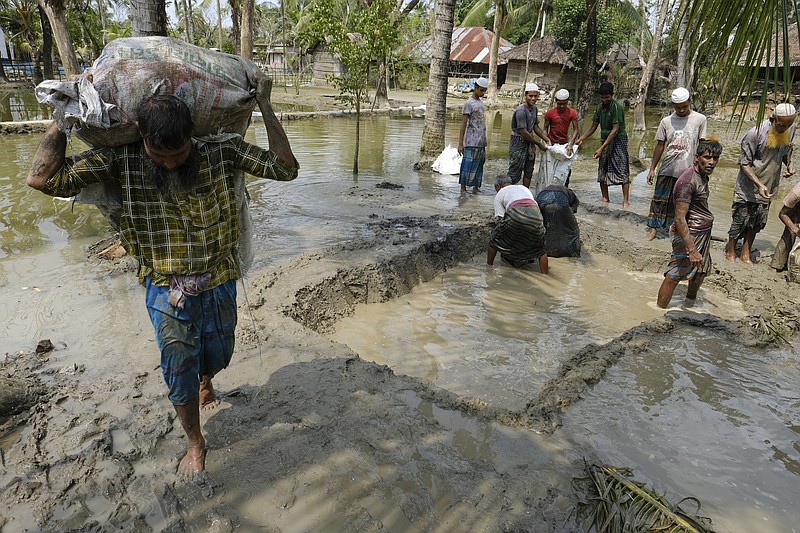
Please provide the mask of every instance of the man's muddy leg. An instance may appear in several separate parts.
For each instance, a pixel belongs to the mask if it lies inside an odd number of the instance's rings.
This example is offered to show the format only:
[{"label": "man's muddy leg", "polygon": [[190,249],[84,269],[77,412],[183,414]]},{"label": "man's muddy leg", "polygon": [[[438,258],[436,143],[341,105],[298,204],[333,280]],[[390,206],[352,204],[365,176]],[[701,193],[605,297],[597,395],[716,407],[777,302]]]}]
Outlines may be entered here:
[{"label": "man's muddy leg", "polygon": [[690,280],[689,280],[686,298],[692,300],[696,299],[698,291],[704,280],[706,274],[697,274]]},{"label": "man's muddy leg", "polygon": [[658,292],[657,303],[659,308],[666,309],[673,295],[674,291],[678,284],[678,281],[666,276],[665,276],[660,287]]},{"label": "man's muddy leg", "polygon": [[726,245],[726,252],[725,256],[727,261],[734,262],[736,258],[736,245],[737,239],[729,238]]},{"label": "man's muddy leg", "polygon": [[602,203],[605,204],[609,203],[609,196],[608,185],[604,183],[600,183],[601,194],[602,198]]},{"label": "man's muddy leg", "polygon": [[630,183],[626,183],[622,185],[623,199],[623,208],[628,208],[629,206],[629,197]]},{"label": "man's muddy leg", "polygon": [[752,264],[751,258],[750,258],[752,246],[755,238],[755,232],[749,229],[745,234],[743,238],[743,242],[741,251],[740,255],[740,259],[743,263]]},{"label": "man's muddy leg", "polygon": [[210,375],[202,375],[200,381],[199,403],[201,410],[211,410],[217,407],[220,403],[217,398],[215,390],[212,383],[212,379]]},{"label": "man's muddy leg", "polygon": [[196,399],[184,405],[174,405],[174,407],[188,440],[187,445],[187,450],[178,467],[178,474],[181,479],[190,479],[196,474],[202,472],[205,468],[205,441],[203,437],[200,425],[199,408],[199,400]]}]

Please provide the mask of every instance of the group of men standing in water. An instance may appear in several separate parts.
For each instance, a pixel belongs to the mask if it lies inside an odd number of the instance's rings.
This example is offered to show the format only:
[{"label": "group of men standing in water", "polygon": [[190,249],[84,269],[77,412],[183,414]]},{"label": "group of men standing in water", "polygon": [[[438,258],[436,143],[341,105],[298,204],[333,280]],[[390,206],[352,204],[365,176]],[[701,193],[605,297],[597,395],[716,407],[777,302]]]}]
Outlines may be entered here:
[{"label": "group of men standing in water", "polygon": [[[556,107],[545,113],[545,128],[540,128],[535,104],[540,90],[535,84],[526,84],[523,103],[514,113],[509,150],[509,173],[495,179],[495,212],[499,220],[487,250],[487,263],[492,265],[498,250],[509,263],[517,266],[538,260],[542,273],[548,273],[546,234],[539,205],[530,190],[536,148],[547,150],[556,142],[566,144],[568,155],[601,127],[601,145],[592,156],[598,160],[598,179],[604,204],[609,203],[609,186],[620,185],[623,193],[623,208],[628,208],[630,183],[627,139],[623,104],[613,98],[614,86],[606,81],[597,90],[600,100],[588,130],[579,136],[577,112],[568,107],[569,94],[564,88],[555,93]],[[667,308],[679,281],[688,280],[687,300],[690,305],[711,266],[710,247],[713,216],[708,206],[708,180],[721,156],[722,146],[718,141],[707,136],[707,117],[691,109],[691,94],[680,86],[671,93],[672,113],[660,121],[656,134],[656,143],[647,178],[648,184],[655,186],[647,221],[647,239],[652,240],[662,231],[668,231],[672,238],[673,251],[658,296],[658,306]],[[791,103],[780,103],[766,120],[747,132],[742,140],[732,210],[732,218],[725,249],[726,260],[740,262],[750,264],[754,237],[766,226],[770,204],[777,192],[782,178],[795,174],[792,156],[796,109]],[[779,216],[785,227],[770,264],[776,271],[786,270],[791,249],[800,230],[800,187],[798,183],[785,198]],[[462,193],[475,175],[462,173]],[[465,104],[464,123],[472,120]],[[555,113],[555,122],[548,120],[550,113]],[[568,206],[578,207],[576,198]]]}]

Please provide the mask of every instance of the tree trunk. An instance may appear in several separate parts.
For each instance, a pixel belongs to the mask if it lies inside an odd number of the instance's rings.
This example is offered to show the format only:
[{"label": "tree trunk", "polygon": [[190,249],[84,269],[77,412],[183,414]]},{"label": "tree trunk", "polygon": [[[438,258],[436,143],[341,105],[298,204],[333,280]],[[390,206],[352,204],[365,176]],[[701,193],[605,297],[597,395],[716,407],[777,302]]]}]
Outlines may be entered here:
[{"label": "tree trunk", "polygon": [[690,84],[690,78],[687,61],[688,53],[688,10],[685,10],[682,16],[679,27],[679,46],[677,58],[677,83],[679,87],[689,88]]},{"label": "tree trunk", "polygon": [[50,23],[59,53],[60,59],[67,76],[79,74],[80,70],[71,37],[67,26],[66,11],[63,0],[37,0],[38,4],[45,12]]},{"label": "tree trunk", "polygon": [[133,37],[156,36],[167,36],[167,18],[165,0],[130,0],[130,11]]},{"label": "tree trunk", "polygon": [[186,25],[187,41],[191,44],[195,44],[195,32],[193,14],[193,9],[192,0],[186,0],[187,6],[187,12],[186,17],[187,21]]},{"label": "tree trunk", "polygon": [[40,5],[38,8],[42,30],[42,46],[43,68],[43,74],[45,79],[54,79],[53,60],[53,40],[52,29],[49,23],[49,19]]},{"label": "tree trunk", "polygon": [[596,38],[597,36],[596,0],[586,0],[586,14],[587,18],[586,33],[586,51],[583,82],[580,97],[578,101],[577,110],[580,116],[584,117],[593,98],[594,92],[598,85],[597,56],[596,48],[597,44]]},{"label": "tree trunk", "polygon": [[222,17],[220,0],[216,0],[217,17],[218,45],[218,49],[223,52],[223,40]]},{"label": "tree trunk", "polygon": [[229,4],[231,9],[231,16],[232,26],[231,33],[233,41],[233,46],[234,50],[240,50],[241,36],[240,28],[241,24],[241,12],[239,0],[229,0]]},{"label": "tree trunk", "polygon": [[646,129],[645,118],[645,107],[649,86],[658,60],[658,56],[663,30],[669,7],[669,0],[661,0],[662,4],[660,9],[656,27],[652,40],[650,54],[647,64],[643,73],[636,99],[634,105],[634,118],[633,131],[643,131]]},{"label": "tree trunk", "polygon": [[252,59],[253,45],[253,28],[254,6],[254,0],[243,0],[242,5],[240,31],[241,35],[240,44],[240,55],[247,59]]},{"label": "tree trunk", "polygon": [[435,8],[435,19],[432,41],[428,91],[421,149],[422,161],[415,166],[432,163],[444,148],[449,60],[453,29],[454,7],[454,0],[437,0]]},{"label": "tree trunk", "polygon": [[353,166],[353,174],[358,176],[359,170],[359,165],[360,133],[361,104],[361,94],[360,91],[356,94],[355,108],[356,106],[356,117],[355,140],[355,144]]},{"label": "tree trunk", "polygon": [[387,75],[388,77],[387,62],[385,57],[384,57],[378,61],[378,78],[374,102],[374,107],[383,108],[388,108],[389,106]]},{"label": "tree trunk", "polygon": [[495,0],[495,12],[493,26],[493,34],[490,47],[489,66],[489,73],[488,77],[489,83],[488,89],[486,95],[486,99],[490,104],[494,104],[498,102],[497,71],[497,67],[499,52],[500,33],[502,29],[502,24],[504,13],[504,4],[503,0]]}]

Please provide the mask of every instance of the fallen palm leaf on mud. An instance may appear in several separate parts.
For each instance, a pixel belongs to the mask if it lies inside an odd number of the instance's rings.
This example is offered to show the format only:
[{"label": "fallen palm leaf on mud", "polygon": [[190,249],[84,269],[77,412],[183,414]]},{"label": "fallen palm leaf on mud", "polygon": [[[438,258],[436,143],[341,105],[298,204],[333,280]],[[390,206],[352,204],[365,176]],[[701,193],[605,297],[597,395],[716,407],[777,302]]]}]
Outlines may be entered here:
[{"label": "fallen palm leaf on mud", "polygon": [[789,343],[788,339],[796,330],[800,329],[800,315],[792,311],[784,309],[774,309],[771,314],[762,314],[750,321],[750,325],[760,337],[762,341],[767,343],[778,342]]},{"label": "fallen palm leaf on mud", "polygon": [[683,502],[692,501],[697,507],[695,514],[700,508],[700,502],[694,497],[685,498],[674,506],[662,496],[647,488],[641,483],[628,479],[632,474],[630,469],[620,469],[607,465],[586,463],[586,472],[592,483],[590,502],[585,504],[587,516],[584,523],[586,531],[593,529],[599,533],[629,533],[652,532],[679,533],[713,533],[709,519],[687,513],[680,507]]}]

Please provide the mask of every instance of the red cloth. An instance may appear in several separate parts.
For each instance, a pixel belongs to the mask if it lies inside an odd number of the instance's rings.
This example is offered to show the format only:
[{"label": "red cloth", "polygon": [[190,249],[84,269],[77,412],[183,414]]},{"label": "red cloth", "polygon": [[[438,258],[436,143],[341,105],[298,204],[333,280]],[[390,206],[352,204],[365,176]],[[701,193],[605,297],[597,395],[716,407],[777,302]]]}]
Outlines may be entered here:
[{"label": "red cloth", "polygon": [[553,144],[567,144],[568,140],[569,127],[573,119],[577,119],[578,115],[576,110],[569,107],[562,113],[556,108],[552,108],[545,113],[545,121],[550,123],[549,126],[548,136]]}]

